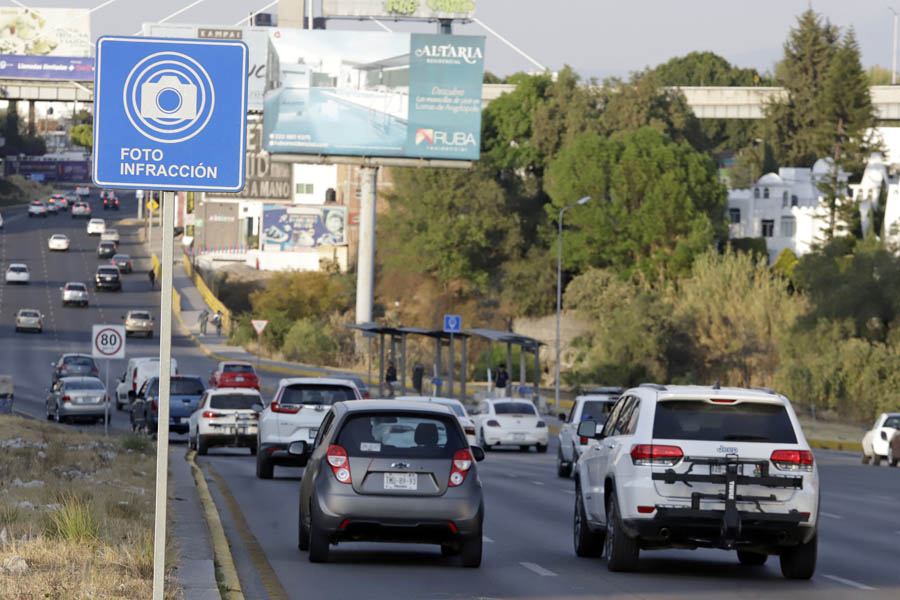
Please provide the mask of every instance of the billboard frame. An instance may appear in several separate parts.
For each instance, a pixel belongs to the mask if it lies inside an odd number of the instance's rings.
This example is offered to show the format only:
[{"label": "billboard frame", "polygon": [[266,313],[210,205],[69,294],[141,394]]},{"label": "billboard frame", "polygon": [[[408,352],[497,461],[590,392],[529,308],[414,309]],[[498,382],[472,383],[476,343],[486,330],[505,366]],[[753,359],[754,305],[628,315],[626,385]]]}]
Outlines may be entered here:
[{"label": "billboard frame", "polygon": [[469,169],[473,167],[476,161],[468,160],[386,157],[378,157],[343,155],[270,153],[269,157],[271,162],[319,165],[348,165],[360,167],[400,167],[423,168],[446,168]]}]

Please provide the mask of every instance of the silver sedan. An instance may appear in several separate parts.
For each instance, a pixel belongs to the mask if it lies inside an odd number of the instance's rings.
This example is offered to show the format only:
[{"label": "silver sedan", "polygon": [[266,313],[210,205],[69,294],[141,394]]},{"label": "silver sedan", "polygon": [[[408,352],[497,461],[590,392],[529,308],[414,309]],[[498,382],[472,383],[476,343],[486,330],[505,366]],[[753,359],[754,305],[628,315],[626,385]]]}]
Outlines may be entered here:
[{"label": "silver sedan", "polygon": [[103,382],[95,377],[74,376],[60,378],[53,385],[47,397],[46,406],[46,415],[48,420],[54,420],[60,423],[72,420],[84,420],[98,422],[102,422],[109,410],[109,400]]},{"label": "silver sedan", "polygon": [[43,315],[36,309],[24,308],[17,311],[15,322],[15,331],[17,332],[25,330],[35,331],[39,333],[42,332],[43,322]]}]

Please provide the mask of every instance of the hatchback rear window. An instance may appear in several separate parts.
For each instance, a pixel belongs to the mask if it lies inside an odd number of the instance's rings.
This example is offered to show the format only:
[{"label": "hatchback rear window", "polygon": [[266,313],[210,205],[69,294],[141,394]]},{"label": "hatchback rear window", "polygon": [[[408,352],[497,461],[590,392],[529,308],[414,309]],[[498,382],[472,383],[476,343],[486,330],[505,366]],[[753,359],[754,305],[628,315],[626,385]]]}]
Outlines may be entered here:
[{"label": "hatchback rear window", "polygon": [[63,358],[63,364],[68,365],[80,366],[85,367],[91,367],[95,366],[93,359],[89,357],[79,356],[71,356]]},{"label": "hatchback rear window", "polygon": [[535,408],[532,404],[524,402],[506,402],[502,403],[497,403],[494,405],[496,414],[521,414],[532,415],[536,414]]},{"label": "hatchback rear window", "polygon": [[451,458],[456,451],[468,447],[459,430],[459,426],[452,416],[427,415],[404,412],[390,413],[380,412],[352,416],[344,423],[337,437],[337,444],[343,446],[349,456],[375,456],[433,458]]},{"label": "hatchback rear window", "polygon": [[66,289],[66,290],[71,291],[84,291],[86,288],[86,286],[82,284],[67,284]]},{"label": "hatchback rear window", "polygon": [[228,364],[223,366],[223,372],[228,373],[253,373],[253,367],[249,365],[233,364]]},{"label": "hatchback rear window", "polygon": [[[170,395],[202,395],[204,388],[203,384],[199,379],[189,378],[172,378],[170,385]],[[153,396],[158,396],[158,390],[159,380],[155,378],[146,395]]]},{"label": "hatchback rear window", "polygon": [[67,391],[76,390],[95,390],[100,391],[104,390],[103,384],[98,380],[87,380],[83,381],[66,381],[64,386]]},{"label": "hatchback rear window", "polygon": [[104,268],[102,267],[98,269],[98,273],[99,272],[106,275],[113,275],[118,274],[118,269],[113,267],[114,268]]},{"label": "hatchback rear window", "polygon": [[131,313],[130,317],[134,319],[148,320],[151,318],[149,313],[136,312],[132,312],[134,313]]},{"label": "hatchback rear window", "polygon": [[658,439],[676,439],[706,441],[735,441],[794,444],[797,440],[791,421],[784,406],[780,404],[745,402],[734,404],[711,404],[703,401],[687,400],[670,400],[657,403],[652,436]]},{"label": "hatchback rear window", "polygon": [[33,311],[21,311],[20,314],[23,317],[35,318],[40,317],[40,313]]},{"label": "hatchback rear window", "polygon": [[329,406],[336,402],[356,399],[356,396],[351,388],[345,386],[317,384],[297,384],[286,387],[283,391],[279,401],[282,404],[324,405]]},{"label": "hatchback rear window", "polygon": [[23,273],[28,271],[26,267],[18,266],[11,266],[10,268],[9,266],[9,271],[19,273]]},{"label": "hatchback rear window", "polygon": [[255,404],[261,404],[260,397],[255,395],[247,394],[216,394],[211,397],[210,402],[210,408],[219,409],[232,409],[230,410],[244,409],[249,410]]}]

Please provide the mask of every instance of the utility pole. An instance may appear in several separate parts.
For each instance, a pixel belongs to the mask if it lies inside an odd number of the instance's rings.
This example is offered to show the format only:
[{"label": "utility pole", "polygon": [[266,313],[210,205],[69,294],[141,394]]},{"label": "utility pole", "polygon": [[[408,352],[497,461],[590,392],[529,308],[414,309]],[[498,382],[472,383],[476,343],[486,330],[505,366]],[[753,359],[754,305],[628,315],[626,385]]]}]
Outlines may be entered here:
[{"label": "utility pole", "polygon": [[898,12],[890,6],[886,7],[893,13],[893,33],[892,56],[892,75],[891,84],[896,86],[897,70],[897,47],[898,25]]}]

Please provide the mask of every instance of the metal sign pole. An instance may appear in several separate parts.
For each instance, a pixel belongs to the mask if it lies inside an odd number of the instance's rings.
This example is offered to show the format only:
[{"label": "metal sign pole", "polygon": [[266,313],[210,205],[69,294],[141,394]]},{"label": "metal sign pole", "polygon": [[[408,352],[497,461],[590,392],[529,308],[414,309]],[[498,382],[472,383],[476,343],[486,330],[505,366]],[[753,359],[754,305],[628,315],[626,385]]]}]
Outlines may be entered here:
[{"label": "metal sign pole", "polygon": [[109,431],[109,422],[110,418],[109,407],[109,381],[110,359],[107,359],[106,364],[105,396],[104,400],[105,402],[104,431],[105,436],[108,436]]},{"label": "metal sign pole", "polygon": [[153,583],[153,600],[163,600],[165,567],[168,447],[169,429],[169,404],[171,384],[172,316],[173,281],[175,192],[164,192],[162,204],[162,235],[160,333],[160,368],[158,414],[154,544]]},{"label": "metal sign pole", "polygon": [[258,343],[257,364],[256,369],[258,374],[260,368],[261,346],[261,342],[262,332],[258,332]]}]

